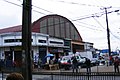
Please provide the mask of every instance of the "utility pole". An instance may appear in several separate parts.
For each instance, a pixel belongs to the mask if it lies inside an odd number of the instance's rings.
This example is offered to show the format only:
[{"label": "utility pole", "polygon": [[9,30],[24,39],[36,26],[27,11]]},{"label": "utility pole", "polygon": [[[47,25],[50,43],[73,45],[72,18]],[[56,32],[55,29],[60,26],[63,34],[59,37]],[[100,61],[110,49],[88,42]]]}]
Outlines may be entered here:
[{"label": "utility pole", "polygon": [[24,80],[32,80],[32,68],[31,63],[32,65],[31,58],[32,60],[31,53],[32,55],[31,51],[32,53],[31,48],[31,41],[32,43],[31,39],[32,41],[31,36],[31,11],[32,7],[31,9],[32,0],[23,0],[23,9],[22,24],[22,75],[24,76]]},{"label": "utility pole", "polygon": [[108,19],[107,12],[107,8],[105,8],[106,19],[107,29],[107,36],[108,44],[108,48],[109,56],[111,56],[111,51],[110,38],[110,32],[108,24]]},{"label": "utility pole", "polygon": [[111,56],[111,51],[110,38],[110,32],[108,24],[108,18],[107,13],[108,15],[107,9],[112,7],[105,8],[107,7],[103,8],[105,10],[106,18],[107,31],[107,36],[108,44],[108,48],[109,56]]}]

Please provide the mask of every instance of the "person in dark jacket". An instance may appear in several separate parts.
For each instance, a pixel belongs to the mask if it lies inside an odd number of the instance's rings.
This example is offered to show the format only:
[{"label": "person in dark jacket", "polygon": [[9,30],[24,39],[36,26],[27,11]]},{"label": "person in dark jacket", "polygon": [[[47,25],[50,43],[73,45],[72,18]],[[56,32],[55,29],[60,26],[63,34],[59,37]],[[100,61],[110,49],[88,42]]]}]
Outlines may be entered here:
[{"label": "person in dark jacket", "polygon": [[90,73],[91,71],[91,63],[90,59],[86,58],[85,64],[86,64],[87,73]]},{"label": "person in dark jacket", "polygon": [[73,73],[75,69],[77,73],[78,71],[78,62],[75,56],[72,58],[73,62],[72,60],[73,66],[72,64],[73,71]]},{"label": "person in dark jacket", "polygon": [[114,68],[115,72],[118,72],[119,74],[119,64],[120,62],[117,56],[114,61]]}]

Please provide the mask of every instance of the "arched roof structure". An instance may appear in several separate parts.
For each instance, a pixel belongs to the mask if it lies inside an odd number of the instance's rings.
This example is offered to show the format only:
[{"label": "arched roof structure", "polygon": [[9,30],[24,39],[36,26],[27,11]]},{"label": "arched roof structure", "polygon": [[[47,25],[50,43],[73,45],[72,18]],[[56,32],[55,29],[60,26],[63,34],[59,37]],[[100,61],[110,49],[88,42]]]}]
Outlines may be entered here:
[{"label": "arched roof structure", "polygon": [[[70,39],[78,41],[83,42],[82,39],[81,35],[80,34],[77,29],[72,22],[65,17],[55,14],[51,15],[48,15],[40,18],[36,21],[32,23],[32,32],[43,33],[43,34],[47,34],[53,37],[63,38],[63,39],[67,38],[65,39]],[[16,32],[21,32],[22,30],[22,25],[17,25],[19,26],[15,26],[3,29],[0,29],[0,35],[1,33]]]},{"label": "arched roof structure", "polygon": [[33,23],[32,27],[32,31],[35,32],[44,33],[42,34],[47,34],[54,37],[64,38],[80,41],[82,41],[82,38],[77,29],[72,22],[65,17],[55,14],[51,15],[49,15],[42,17]]}]

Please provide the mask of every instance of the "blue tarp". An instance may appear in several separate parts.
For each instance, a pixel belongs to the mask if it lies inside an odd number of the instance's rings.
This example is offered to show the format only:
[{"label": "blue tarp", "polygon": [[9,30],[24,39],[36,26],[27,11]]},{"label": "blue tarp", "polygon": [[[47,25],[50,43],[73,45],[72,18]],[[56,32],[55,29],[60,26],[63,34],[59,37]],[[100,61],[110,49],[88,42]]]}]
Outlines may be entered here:
[{"label": "blue tarp", "polygon": [[[102,49],[104,50],[100,50],[100,53],[109,53],[109,49]],[[117,52],[113,51],[111,51],[112,56],[113,55],[118,54]]]},{"label": "blue tarp", "polygon": [[48,54],[44,57],[53,57],[55,55],[51,54]]},{"label": "blue tarp", "polygon": [[104,49],[99,51],[102,53],[109,53],[109,50],[108,49]]},{"label": "blue tarp", "polygon": [[119,53],[115,52],[111,52],[112,55],[117,55]]}]

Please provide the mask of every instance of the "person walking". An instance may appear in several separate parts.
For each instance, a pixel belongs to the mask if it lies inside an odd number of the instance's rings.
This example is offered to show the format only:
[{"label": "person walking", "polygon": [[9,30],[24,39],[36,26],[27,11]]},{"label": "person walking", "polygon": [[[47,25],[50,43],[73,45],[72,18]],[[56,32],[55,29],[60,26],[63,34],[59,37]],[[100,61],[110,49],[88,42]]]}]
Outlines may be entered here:
[{"label": "person walking", "polygon": [[73,59],[72,63],[74,64],[72,66],[73,70],[73,74],[75,69],[77,74],[78,70],[78,62],[75,56],[71,59]]},{"label": "person walking", "polygon": [[119,66],[120,62],[118,58],[119,57],[115,57],[114,63],[114,67],[115,73],[118,72],[119,74]]},{"label": "person walking", "polygon": [[38,60],[38,70],[42,69],[42,61],[40,57]]},{"label": "person walking", "polygon": [[90,73],[91,71],[91,63],[90,59],[86,58],[85,64],[86,64],[87,73]]}]

